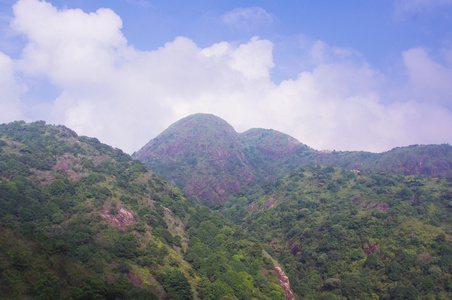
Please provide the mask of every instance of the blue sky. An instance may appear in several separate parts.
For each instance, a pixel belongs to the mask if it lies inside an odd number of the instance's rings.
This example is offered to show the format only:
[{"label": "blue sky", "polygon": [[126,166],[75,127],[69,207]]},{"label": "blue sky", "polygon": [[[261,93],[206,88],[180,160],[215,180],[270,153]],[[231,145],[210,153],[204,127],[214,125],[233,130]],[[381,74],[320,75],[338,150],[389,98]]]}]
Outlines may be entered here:
[{"label": "blue sky", "polygon": [[189,114],[200,112],[217,114],[241,132],[252,127],[272,128],[289,134],[315,149],[385,151],[397,146],[452,142],[452,0],[284,1],[216,1],[76,0],[72,1],[0,0],[0,91],[0,123],[20,119],[30,121],[41,119],[54,124],[65,124],[81,134],[98,137],[102,141],[131,153],[137,150],[172,123]]}]

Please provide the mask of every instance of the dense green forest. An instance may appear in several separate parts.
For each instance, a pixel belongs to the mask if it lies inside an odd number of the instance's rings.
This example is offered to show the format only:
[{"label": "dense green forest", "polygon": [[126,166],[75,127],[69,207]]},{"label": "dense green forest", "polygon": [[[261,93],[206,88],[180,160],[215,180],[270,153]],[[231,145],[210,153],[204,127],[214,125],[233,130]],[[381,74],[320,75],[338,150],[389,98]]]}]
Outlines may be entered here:
[{"label": "dense green forest", "polygon": [[218,213],[198,204],[192,199],[185,197],[177,188],[169,186],[161,176],[148,170],[141,162],[133,160],[121,151],[100,143],[97,139],[80,136],[64,126],[50,126],[41,121],[32,123],[16,122],[0,125],[0,299],[286,299],[273,266],[274,262],[256,239],[250,239],[241,226],[235,225]]},{"label": "dense green forest", "polygon": [[[233,193],[227,201],[210,208],[172,186],[160,175],[147,169],[140,161],[95,139],[82,136],[63,126],[52,126],[41,121],[33,123],[17,122],[0,125],[0,299],[307,299],[452,299],[452,178],[416,176],[315,165],[304,166],[274,180]],[[265,142],[255,135],[264,134],[259,130],[250,133],[256,140],[245,151],[255,151],[251,165],[256,165],[266,154],[255,150]],[[284,270],[290,281],[291,288],[283,289],[278,267]],[[265,166],[268,173],[280,154],[273,151],[274,159]],[[434,147],[428,151],[439,151],[442,147]],[[283,165],[289,169],[291,162],[285,161]],[[257,181],[265,180],[262,172]]]},{"label": "dense green forest", "polygon": [[231,220],[243,226],[255,239],[259,239],[265,246],[266,251],[275,257],[285,269],[295,293],[302,299],[452,299],[452,243],[450,236],[452,229],[452,177],[435,178],[397,175],[390,173],[367,173],[332,167],[307,166],[262,187],[260,191],[232,198],[219,207],[220,211]]}]

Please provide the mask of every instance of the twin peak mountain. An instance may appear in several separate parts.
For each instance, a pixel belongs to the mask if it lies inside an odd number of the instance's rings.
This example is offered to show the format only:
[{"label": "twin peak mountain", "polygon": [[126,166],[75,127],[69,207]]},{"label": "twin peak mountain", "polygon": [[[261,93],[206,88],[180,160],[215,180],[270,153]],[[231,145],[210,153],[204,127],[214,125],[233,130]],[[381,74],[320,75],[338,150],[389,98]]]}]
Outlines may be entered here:
[{"label": "twin peak mountain", "polygon": [[274,130],[254,128],[238,134],[232,126],[219,117],[209,114],[195,114],[182,119],[173,124],[131,156],[147,165],[150,169],[163,175],[172,185],[176,185],[186,193],[195,197],[202,203],[211,206],[223,203],[233,194],[257,188],[300,167],[311,164],[335,166],[366,171],[387,171],[407,175],[452,176],[452,147],[448,145],[413,146],[398,148],[380,154],[360,151],[334,152],[327,153],[315,150],[301,143],[291,136]]}]

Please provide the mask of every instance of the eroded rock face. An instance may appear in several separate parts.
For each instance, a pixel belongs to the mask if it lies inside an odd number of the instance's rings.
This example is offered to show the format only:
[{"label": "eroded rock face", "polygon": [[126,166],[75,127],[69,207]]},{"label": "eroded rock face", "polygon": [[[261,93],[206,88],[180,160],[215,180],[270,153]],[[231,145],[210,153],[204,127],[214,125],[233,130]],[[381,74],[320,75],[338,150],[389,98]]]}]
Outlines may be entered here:
[{"label": "eroded rock face", "polygon": [[295,300],[294,294],[292,289],[288,278],[284,272],[280,267],[274,266],[274,270],[275,270],[279,279],[279,284],[283,289],[285,293],[286,300]]},{"label": "eroded rock face", "polygon": [[133,215],[131,210],[123,205],[119,204],[116,207],[116,211],[113,213],[110,208],[111,203],[109,201],[103,205],[103,211],[98,213],[102,218],[106,220],[114,226],[118,228],[123,231],[125,231],[127,226],[133,225],[135,223],[135,219]]}]

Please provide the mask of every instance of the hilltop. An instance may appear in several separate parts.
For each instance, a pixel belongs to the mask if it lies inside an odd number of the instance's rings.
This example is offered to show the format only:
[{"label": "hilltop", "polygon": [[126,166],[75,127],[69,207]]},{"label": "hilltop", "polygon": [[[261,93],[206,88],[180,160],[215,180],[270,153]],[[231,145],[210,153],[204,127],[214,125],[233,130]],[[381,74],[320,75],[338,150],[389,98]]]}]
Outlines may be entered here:
[{"label": "hilltop", "polygon": [[195,114],[179,120],[131,156],[141,161],[152,170],[161,174],[171,183],[180,188],[186,193],[194,196],[202,203],[212,206],[225,202],[231,195],[250,189],[254,189],[279,177],[287,174],[301,166],[312,165],[334,166],[363,171],[384,172],[407,175],[452,176],[452,147],[448,145],[416,145],[398,148],[382,153],[373,153],[361,151],[321,151],[315,150],[286,134],[270,129],[254,128],[238,134],[229,123],[218,117],[208,114]]},{"label": "hilltop", "polygon": [[224,202],[233,194],[275,177],[275,170],[280,169],[287,155],[300,151],[308,151],[310,150],[295,139],[274,130],[253,129],[239,135],[227,122],[220,118],[209,114],[195,114],[180,120],[172,125],[138,151],[131,156],[141,161],[151,169],[163,175],[186,193],[196,196],[204,204],[213,205]]}]

